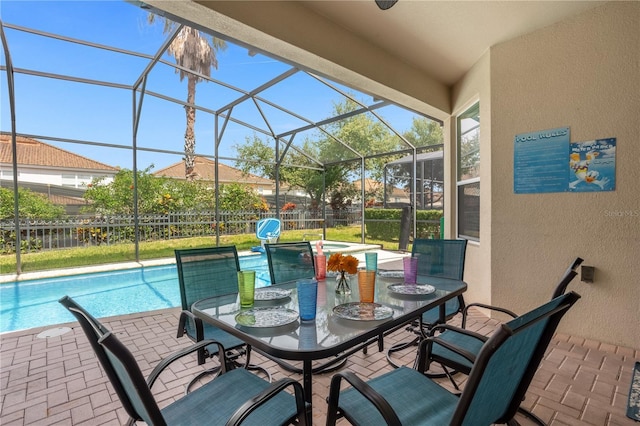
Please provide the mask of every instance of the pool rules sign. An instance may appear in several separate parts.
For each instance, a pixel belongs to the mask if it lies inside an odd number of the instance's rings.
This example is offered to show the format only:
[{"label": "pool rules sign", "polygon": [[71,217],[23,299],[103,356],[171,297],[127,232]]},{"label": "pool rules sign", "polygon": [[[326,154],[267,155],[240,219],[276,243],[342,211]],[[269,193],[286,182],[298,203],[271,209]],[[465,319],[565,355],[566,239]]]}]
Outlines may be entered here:
[{"label": "pool rules sign", "polygon": [[615,189],[615,161],[616,139],[612,138],[570,143],[570,132],[568,127],[552,129],[515,135],[514,143],[514,192],[522,194],[531,193],[611,191]]}]

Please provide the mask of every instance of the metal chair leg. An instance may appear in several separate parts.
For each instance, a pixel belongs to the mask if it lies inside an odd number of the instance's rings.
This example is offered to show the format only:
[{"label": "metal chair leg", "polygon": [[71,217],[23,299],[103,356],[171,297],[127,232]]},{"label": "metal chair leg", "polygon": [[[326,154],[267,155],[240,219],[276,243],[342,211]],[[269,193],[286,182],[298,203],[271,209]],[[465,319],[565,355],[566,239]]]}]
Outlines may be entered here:
[{"label": "metal chair leg", "polygon": [[403,350],[412,346],[417,346],[420,340],[419,335],[411,341],[397,344],[390,347],[387,351],[386,357],[388,362],[391,366],[399,369],[400,365],[393,361],[391,357],[391,353],[397,352]]}]

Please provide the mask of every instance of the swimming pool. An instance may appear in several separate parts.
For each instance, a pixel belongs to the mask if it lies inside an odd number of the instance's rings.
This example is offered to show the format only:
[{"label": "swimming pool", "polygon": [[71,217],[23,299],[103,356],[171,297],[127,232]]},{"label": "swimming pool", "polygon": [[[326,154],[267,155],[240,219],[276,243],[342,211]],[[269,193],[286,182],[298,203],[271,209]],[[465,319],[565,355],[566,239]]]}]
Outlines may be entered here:
[{"label": "swimming pool", "polygon": [[[96,317],[105,317],[181,306],[176,264],[158,266],[143,267],[70,276],[13,282],[0,284],[0,333],[69,322],[76,319],[57,302],[63,295],[69,295]],[[239,257],[241,269],[256,269],[256,287],[262,287],[270,284],[268,267],[265,254]]]}]

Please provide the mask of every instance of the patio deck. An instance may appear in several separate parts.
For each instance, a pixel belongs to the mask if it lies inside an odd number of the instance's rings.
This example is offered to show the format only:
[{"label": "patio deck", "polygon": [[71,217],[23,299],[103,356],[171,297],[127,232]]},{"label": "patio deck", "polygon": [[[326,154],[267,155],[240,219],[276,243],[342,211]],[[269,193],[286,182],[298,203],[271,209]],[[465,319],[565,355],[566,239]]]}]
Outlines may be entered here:
[{"label": "patio deck", "polygon": [[[0,408],[0,422],[3,426],[18,425],[124,425],[128,418],[96,359],[90,346],[77,322],[64,325],[0,334],[0,392],[2,396]],[[523,404],[551,425],[637,425],[625,416],[632,366],[640,357],[640,350],[609,345],[569,335],[556,334]],[[135,355],[146,376],[162,357],[190,343],[188,338],[175,338],[179,308],[102,319],[103,323],[117,334]],[[154,394],[161,405],[165,405],[181,395],[189,378],[202,369],[192,357],[177,363],[153,386]],[[384,355],[372,348],[366,356],[360,352],[349,358],[345,368],[367,377],[378,375],[390,369]],[[314,375],[314,425],[325,424],[326,402],[331,374]],[[253,352],[252,361],[266,367],[275,379],[291,376],[299,380],[299,376],[282,370],[273,362]],[[480,332],[489,332],[496,323],[479,312],[474,312],[468,327]],[[387,347],[397,341],[404,341],[409,337],[407,331],[399,331],[384,340]],[[69,327],[73,329],[59,336],[37,337],[42,332],[55,335],[58,327]],[[408,365],[413,359],[408,351],[404,358]],[[519,419],[523,425],[529,424],[526,419]]]}]

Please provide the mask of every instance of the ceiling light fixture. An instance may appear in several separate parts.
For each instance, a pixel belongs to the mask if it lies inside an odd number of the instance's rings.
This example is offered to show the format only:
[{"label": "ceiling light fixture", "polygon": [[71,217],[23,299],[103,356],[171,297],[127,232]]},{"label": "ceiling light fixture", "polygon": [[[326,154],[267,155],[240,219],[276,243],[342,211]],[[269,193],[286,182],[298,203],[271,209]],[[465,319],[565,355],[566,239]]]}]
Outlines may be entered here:
[{"label": "ceiling light fixture", "polygon": [[398,0],[375,0],[376,3],[380,9],[385,10],[389,9],[390,8],[397,3]]}]

